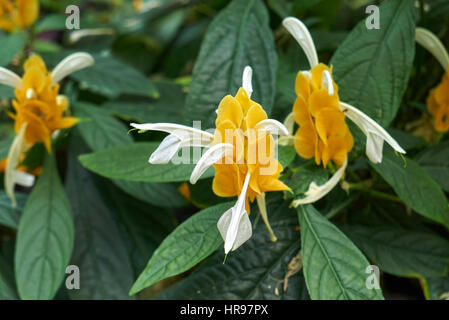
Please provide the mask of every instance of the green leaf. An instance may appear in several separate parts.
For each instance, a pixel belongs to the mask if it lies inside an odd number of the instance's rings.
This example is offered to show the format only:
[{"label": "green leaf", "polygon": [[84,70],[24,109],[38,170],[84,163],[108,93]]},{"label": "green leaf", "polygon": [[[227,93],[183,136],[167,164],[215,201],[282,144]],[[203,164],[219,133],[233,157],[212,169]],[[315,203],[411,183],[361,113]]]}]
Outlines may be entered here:
[{"label": "green leaf", "polygon": [[147,122],[158,123],[156,122],[183,123],[183,114],[186,94],[183,86],[167,81],[155,81],[154,83],[157,87],[160,94],[159,99],[154,99],[139,97],[125,97],[108,103],[103,107],[109,110],[118,116],[128,121],[135,121],[143,123]]},{"label": "green leaf", "polygon": [[1,140],[0,143],[0,161],[4,159],[5,158],[7,158],[10,147],[14,138],[12,137],[8,138],[6,138]]},{"label": "green leaf", "polygon": [[449,155],[449,142],[444,142],[432,147],[427,149],[417,156],[416,161],[423,169],[427,171],[432,178],[447,192],[449,192],[449,161],[448,163]]},{"label": "green leaf", "polygon": [[95,105],[78,102],[74,104],[74,115],[82,120],[77,126],[88,146],[93,150],[100,150],[108,147],[120,145],[129,144],[133,142],[132,137],[128,134],[128,130],[125,125],[116,119],[105,109],[97,107]]},{"label": "green leaf", "polygon": [[14,279],[14,269],[13,265],[14,257],[14,244],[11,240],[9,241],[3,241],[2,246],[2,250],[0,254],[0,300],[20,300]]},{"label": "green leaf", "polygon": [[275,86],[277,59],[272,32],[269,26],[269,16],[262,0],[234,0],[214,18],[203,40],[198,58],[193,71],[193,75],[186,102],[186,122],[197,121],[201,120],[205,129],[213,127],[216,108],[223,97],[229,94],[235,95],[241,86],[243,70],[248,65],[253,68],[253,99],[262,105],[267,113],[270,114],[275,94]]},{"label": "green leaf", "polygon": [[296,170],[292,176],[288,179],[287,184],[292,190],[293,194],[287,193],[287,197],[290,198],[295,197],[295,199],[305,198],[305,192],[309,189],[309,185],[314,181],[317,185],[321,185],[327,182],[329,176],[327,170],[321,167],[314,166],[311,168],[304,166],[294,169]]},{"label": "green leaf", "polygon": [[193,184],[188,183],[188,186],[190,194],[190,201],[196,206],[200,208],[205,208],[221,203],[225,202],[230,201],[230,199],[217,196],[213,191],[212,186],[213,178],[206,179],[202,179]]},{"label": "green leaf", "polygon": [[[295,210],[289,208],[289,204],[282,201],[280,197],[274,198],[270,197],[266,200],[269,204],[267,209],[271,225],[278,239],[276,242],[271,242],[264,223],[260,222],[254,228],[252,238],[235,251],[231,252],[224,263],[224,251],[222,247],[212,256],[205,261],[196,271],[185,279],[177,283],[161,293],[157,298],[162,299],[208,299],[216,300],[227,299],[246,300],[250,299],[279,300],[288,300],[293,299],[307,300],[308,296],[300,263],[292,263],[294,258],[297,258],[301,248],[300,243],[297,220],[295,216]],[[297,273],[288,274],[289,268],[291,262],[296,269]],[[283,285],[288,286],[285,292]],[[286,277],[289,281],[284,284]],[[258,213],[254,211],[251,216]]]},{"label": "green leaf", "polygon": [[86,300],[93,299],[129,299],[128,291],[134,280],[134,275],[125,241],[115,221],[115,217],[110,209],[106,204],[108,200],[102,198],[93,175],[79,165],[76,157],[84,148],[81,140],[71,136],[70,142],[68,168],[66,183],[66,189],[72,207],[75,224],[75,243],[72,257],[70,263],[80,268],[80,288],[76,290],[68,290],[69,298]]},{"label": "green leaf", "polygon": [[290,146],[284,146],[278,145],[278,161],[280,162],[284,169],[290,164],[292,163],[296,156],[296,151],[294,147]]},{"label": "green leaf", "polygon": [[348,236],[381,270],[394,275],[408,277],[412,276],[429,277],[437,277],[447,275],[449,271],[449,242],[442,238],[432,233],[418,230],[408,230],[400,227],[387,225],[376,227],[368,227],[357,225],[345,225],[341,228]]},{"label": "green leaf", "polygon": [[406,0],[384,1],[380,6],[380,29],[368,29],[365,24],[365,20],[361,21],[348,36],[335,53],[330,64],[334,66],[334,78],[340,89],[340,99],[360,109],[384,127],[388,126],[395,116],[399,107],[408,82],[413,63],[415,50],[415,9],[413,1]]},{"label": "green leaf", "polygon": [[47,155],[44,164],[42,174],[27,201],[20,221],[17,238],[15,258],[15,271],[18,291],[22,299],[52,299],[64,278],[66,269],[72,252],[74,240],[74,226],[69,202],[59,179],[55,160],[53,156]]},{"label": "green leaf", "polygon": [[152,256],[147,265],[131,289],[129,294],[134,294],[150,286],[158,281],[181,273],[191,268],[215,251],[220,245],[223,242],[216,225],[221,215],[231,207],[235,203],[229,202],[211,207],[201,211],[195,214],[175,229],[162,243]]},{"label": "green leaf", "polygon": [[[115,146],[130,144],[134,141],[127,132],[125,125],[112,116],[107,110],[89,104],[75,103],[75,115],[83,120],[78,124],[77,128],[81,133],[84,140],[92,150],[96,151]],[[113,180],[114,184],[127,193],[141,200],[157,206],[172,207],[181,207],[187,204],[186,200],[179,194],[175,185],[171,184],[147,183],[122,180]],[[168,199],[172,201],[165,201]]]},{"label": "green leaf", "polygon": [[27,35],[24,31],[19,33],[5,34],[0,34],[0,44],[1,42],[0,51],[0,66],[5,66],[9,64],[13,60],[15,56],[22,52],[25,46],[27,38]]},{"label": "green leaf", "polygon": [[[118,226],[125,240],[133,267],[134,273],[133,281],[138,277],[145,267],[150,257],[162,241],[174,228],[177,222],[173,212],[168,209],[157,208],[146,203],[135,199],[125,194],[109,183],[105,182],[101,185],[101,190],[108,205],[118,221]],[[125,291],[128,295],[129,288],[132,286],[132,282]]]},{"label": "green leaf", "polygon": [[382,163],[377,164],[369,163],[385,180],[395,191],[400,198],[409,206],[418,213],[434,221],[449,227],[449,205],[447,199],[438,184],[430,177],[428,173],[413,160],[405,158],[405,161],[391,152],[384,152]]},{"label": "green leaf", "polygon": [[11,200],[4,191],[0,191],[0,224],[12,228],[17,229],[19,222],[20,215],[24,207],[28,195],[21,193],[15,193],[16,198],[17,202],[17,206],[13,209]]},{"label": "green leaf", "polygon": [[366,284],[369,274],[365,273],[366,269],[370,264],[357,247],[334,225],[325,218],[311,205],[298,206],[298,216],[301,228],[301,240],[303,256],[304,274],[308,290],[312,300],[371,300],[384,299],[380,290],[367,288]]},{"label": "green leaf", "polygon": [[424,284],[426,299],[433,300],[443,299],[447,300],[449,296],[449,277],[437,277],[433,278],[428,278],[424,279]]},{"label": "green leaf", "polygon": [[71,76],[75,79],[81,82],[82,87],[85,87],[93,92],[101,94],[109,98],[115,98],[124,93],[131,94],[153,97],[158,97],[159,95],[154,85],[141,73],[130,66],[119,61],[111,57],[106,57],[95,55],[95,64],[90,67],[74,73]]},{"label": "green leaf", "polygon": [[62,14],[52,14],[45,16],[43,19],[38,22],[34,30],[36,34],[37,34],[48,31],[57,30],[65,30],[66,28],[66,22],[67,16]]},{"label": "green leaf", "polygon": [[[146,182],[167,182],[188,181],[195,164],[159,164],[153,165],[148,163],[148,158],[160,144],[156,143],[137,142],[132,144],[110,148],[89,154],[80,156],[79,159],[83,166],[96,173],[107,178]],[[205,178],[213,176],[213,168],[210,168],[201,178]]]}]

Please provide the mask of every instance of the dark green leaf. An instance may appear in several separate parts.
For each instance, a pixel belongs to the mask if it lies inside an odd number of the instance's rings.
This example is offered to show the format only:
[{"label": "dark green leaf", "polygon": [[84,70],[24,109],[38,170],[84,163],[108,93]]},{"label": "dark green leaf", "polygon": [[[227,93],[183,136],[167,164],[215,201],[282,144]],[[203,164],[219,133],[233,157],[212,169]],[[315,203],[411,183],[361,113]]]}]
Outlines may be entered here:
[{"label": "dark green leaf", "polygon": [[44,164],[42,174],[27,201],[20,221],[17,238],[15,258],[15,266],[16,278],[19,294],[22,299],[52,299],[64,278],[66,269],[72,252],[74,240],[74,226],[69,202],[59,179],[54,156],[47,155]]},{"label": "dark green leaf", "polygon": [[449,296],[449,277],[437,277],[435,278],[428,278],[424,279],[425,281],[425,294],[427,299],[434,300],[442,299],[447,300]]},{"label": "dark green leaf", "polygon": [[28,195],[20,193],[15,193],[16,198],[17,202],[17,206],[13,209],[11,200],[4,191],[0,191],[0,224],[12,228],[17,229],[19,222],[20,215],[22,211]]},{"label": "dark green leaf", "polygon": [[383,161],[379,164],[374,164],[370,162],[370,165],[390,184],[401,199],[409,206],[418,213],[434,221],[449,227],[449,205],[447,199],[438,184],[430,177],[428,173],[413,160],[406,158],[405,161],[391,152],[384,152]]},{"label": "dark green leaf", "polygon": [[359,23],[340,46],[332,58],[331,63],[334,67],[334,74],[336,82],[340,87],[340,99],[358,108],[384,126],[388,126],[395,116],[399,107],[407,85],[413,63],[415,50],[415,9],[413,1],[406,0],[384,1],[380,6],[380,29],[368,29],[364,20]]},{"label": "dark green leaf", "polygon": [[0,66],[5,66],[9,64],[13,59],[17,55],[24,49],[27,38],[27,35],[24,31],[19,33],[14,33],[3,35],[5,34],[0,34],[0,44],[1,42],[0,51]]},{"label": "dark green leaf", "polygon": [[431,177],[446,191],[449,192],[449,142],[445,142],[435,146],[427,149],[423,152],[417,156],[416,160],[421,167],[428,172]]},{"label": "dark green leaf", "polygon": [[449,271],[449,242],[438,236],[431,233],[417,230],[408,230],[395,226],[385,225],[381,227],[369,227],[353,225],[346,225],[341,228],[374,263],[382,270],[393,275],[409,277],[411,276],[430,277],[435,277],[447,275]]},{"label": "dark green leaf", "polygon": [[269,115],[274,100],[277,59],[272,33],[269,27],[269,16],[262,0],[234,0],[216,16],[210,26],[202,44],[200,52],[193,71],[193,76],[186,102],[186,122],[201,120],[205,130],[212,127],[215,119],[215,110],[223,97],[229,94],[234,95],[242,84],[242,76],[245,66],[250,65],[253,69],[253,99],[261,104]]},{"label": "dark green leaf", "polygon": [[150,286],[158,281],[181,273],[191,268],[215,251],[223,241],[216,226],[220,216],[235,203],[229,203],[220,204],[201,211],[197,213],[176,228],[162,243],[152,256],[144,270],[130,290],[130,294],[134,294],[145,288]]},{"label": "dark green leaf", "polygon": [[14,138],[12,137],[10,138],[6,138],[1,140],[0,143],[0,161],[4,159],[5,158],[7,158],[10,147]]},{"label": "dark green leaf", "polygon": [[141,73],[129,66],[111,57],[104,57],[96,55],[95,57],[95,64],[90,67],[74,73],[72,77],[77,80],[80,81],[82,86],[92,91],[106,96],[110,98],[114,98],[125,93],[153,97],[158,97],[158,93],[154,85]]},{"label": "dark green leaf", "polygon": [[[139,142],[132,144],[110,148],[90,154],[80,156],[79,159],[84,167],[94,172],[107,178],[146,182],[165,182],[188,181],[195,164],[161,164],[153,165],[148,163],[148,158],[155,150],[160,143],[147,143]],[[201,178],[211,177],[214,173],[211,167]]]},{"label": "dark green leaf", "polygon": [[312,299],[317,300],[372,300],[383,299],[381,290],[375,289],[369,289],[366,285],[369,274],[366,273],[366,268],[371,265],[359,250],[338,228],[325,218],[311,205],[298,206],[298,213],[301,229],[301,239],[304,269],[304,274],[309,293]]},{"label": "dark green leaf", "polygon": [[66,188],[73,211],[75,223],[75,244],[71,264],[80,267],[80,289],[67,291],[72,299],[129,299],[128,291],[134,280],[134,275],[129,256],[123,237],[106,202],[102,197],[96,185],[94,176],[80,166],[76,157],[83,148],[81,141],[72,137],[70,143],[68,169],[66,184]]},{"label": "dark green leaf", "polygon": [[0,300],[20,300],[14,279],[14,268],[13,264],[14,258],[14,242],[10,240],[11,241],[2,241],[2,250],[0,254]]}]

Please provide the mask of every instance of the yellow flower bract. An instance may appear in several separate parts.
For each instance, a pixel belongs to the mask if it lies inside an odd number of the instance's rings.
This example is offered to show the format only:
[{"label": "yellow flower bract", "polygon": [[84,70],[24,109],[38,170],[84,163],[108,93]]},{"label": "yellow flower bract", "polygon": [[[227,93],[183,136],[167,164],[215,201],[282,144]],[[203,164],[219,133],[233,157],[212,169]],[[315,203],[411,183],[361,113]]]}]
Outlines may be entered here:
[{"label": "yellow flower bract", "polygon": [[[283,170],[282,166],[274,157],[274,143],[271,134],[261,130],[255,129],[258,123],[267,119],[267,114],[260,105],[251,100],[244,89],[240,88],[235,97],[229,95],[223,98],[219,105],[217,112],[216,127],[214,138],[216,143],[230,143],[235,147],[232,157],[224,158],[218,163],[214,164],[215,172],[213,183],[213,190],[216,195],[223,197],[237,196],[241,193],[246,175],[251,174],[246,201],[246,209],[249,213],[248,196],[251,202],[255,199],[256,195],[260,195],[264,192],[290,189],[278,179]],[[274,170],[269,171],[268,167],[274,166]],[[229,140],[229,132],[233,134]]]},{"label": "yellow flower bract", "polygon": [[339,108],[338,86],[333,82],[334,92],[333,96],[329,95],[327,88],[323,87],[322,77],[325,70],[332,74],[332,69],[321,63],[310,70],[310,77],[301,72],[298,73],[295,85],[295,89],[297,96],[293,109],[294,118],[299,127],[295,135],[294,143],[297,153],[302,157],[306,159],[310,159],[314,157],[316,164],[322,163],[325,168],[330,160],[334,161],[338,166],[342,165],[353,145],[353,138],[345,121],[345,115]]},{"label": "yellow flower bract", "polygon": [[39,16],[39,0],[0,0],[0,28],[9,32],[12,32],[16,30],[22,30],[33,24]]},{"label": "yellow flower bract", "polygon": [[52,83],[51,75],[48,71],[42,59],[38,55],[33,55],[24,63],[24,74],[22,80],[22,87],[15,90],[16,100],[13,100],[13,106],[16,113],[10,115],[15,121],[15,130],[17,134],[24,123],[28,123],[25,134],[25,139],[28,145],[34,145],[35,143],[42,142],[49,153],[51,150],[51,135],[54,131],[71,127],[76,124],[78,120],[73,117],[65,117],[64,114],[68,107],[68,101],[66,97],[58,95],[60,85]]},{"label": "yellow flower bract", "polygon": [[442,80],[438,86],[431,90],[427,99],[427,107],[429,112],[432,116],[434,121],[434,127],[436,131],[443,132],[447,132],[449,129],[449,68],[443,76]]}]

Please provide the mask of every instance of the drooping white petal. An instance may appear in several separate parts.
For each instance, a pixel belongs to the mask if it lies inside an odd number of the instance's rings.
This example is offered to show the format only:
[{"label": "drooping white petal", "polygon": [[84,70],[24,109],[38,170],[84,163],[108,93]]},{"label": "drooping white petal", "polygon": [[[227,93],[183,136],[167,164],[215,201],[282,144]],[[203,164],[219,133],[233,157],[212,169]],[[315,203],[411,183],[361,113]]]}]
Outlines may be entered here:
[{"label": "drooping white petal", "polygon": [[283,25],[296,40],[299,44],[305,53],[309,62],[311,69],[319,63],[319,62],[315,46],[312,38],[307,28],[299,19],[293,17],[289,17],[283,20]]},{"label": "drooping white petal", "polygon": [[331,76],[328,70],[325,70],[323,73],[322,81],[323,85],[323,87],[327,88],[328,92],[329,95],[332,96],[334,95],[334,90],[333,81]]},{"label": "drooping white petal", "polygon": [[88,36],[112,35],[116,32],[111,28],[97,28],[95,29],[87,29],[77,30],[70,33],[69,38],[69,44],[73,44],[77,42],[82,38]]},{"label": "drooping white petal", "polygon": [[283,125],[287,128],[289,135],[293,135],[294,123],[295,125],[294,115],[292,111],[285,119]]},{"label": "drooping white petal", "polygon": [[191,175],[190,180],[190,184],[195,184],[201,176],[208,168],[221,159],[226,155],[232,154],[234,148],[232,144],[226,143],[221,143],[215,145],[206,151],[197,163]]},{"label": "drooping white petal", "polygon": [[247,92],[248,96],[251,97],[253,91],[252,84],[252,69],[250,66],[246,66],[243,73],[242,85],[243,89]]},{"label": "drooping white petal", "polygon": [[250,174],[247,174],[245,180],[241,193],[235,206],[230,209],[223,214],[217,223],[217,227],[224,241],[224,246],[225,254],[229,253],[231,250],[235,250],[250,238],[252,234],[252,227],[247,213],[245,209],[246,194],[250,178]]},{"label": "drooping white petal", "polygon": [[21,172],[16,170],[14,173],[14,178],[15,184],[25,187],[31,187],[34,185],[35,179],[34,175],[30,174],[31,173]]},{"label": "drooping white petal", "polygon": [[22,86],[22,80],[18,75],[11,71],[5,68],[1,67],[0,68],[0,84],[6,85],[15,88],[21,88]]},{"label": "drooping white petal", "polygon": [[449,69],[449,54],[440,40],[437,36],[428,30],[423,28],[416,28],[415,37],[416,41],[422,46],[428,50],[439,62],[445,71]]},{"label": "drooping white petal", "polygon": [[94,64],[94,58],[90,54],[82,52],[78,52],[80,53],[75,53],[70,55],[61,61],[54,69],[51,74],[53,83],[57,83],[70,74],[90,66]]},{"label": "drooping white petal", "polygon": [[167,164],[175,155],[181,147],[182,140],[175,135],[171,134],[166,137],[163,140],[156,150],[152,153],[149,159],[149,163],[154,164]]},{"label": "drooping white petal", "polygon": [[346,114],[348,118],[356,124],[364,133],[367,137],[366,153],[369,159],[374,163],[378,163],[382,161],[382,148],[380,145],[385,141],[397,152],[405,154],[406,152],[390,134],[372,119],[362,112],[356,108],[344,102],[340,102],[340,109]]},{"label": "drooping white petal", "polygon": [[272,119],[266,119],[261,121],[255,126],[256,130],[264,130],[274,135],[287,135],[289,134],[289,130],[280,122],[276,120]]},{"label": "drooping white petal", "polygon": [[22,126],[19,132],[14,139],[9,150],[8,155],[4,178],[5,192],[11,200],[14,208],[16,205],[16,199],[14,193],[14,187],[16,183],[16,169],[20,161],[20,156],[23,151],[25,142],[25,135],[27,123],[22,125]]},{"label": "drooping white petal", "polygon": [[199,129],[187,126],[177,124],[167,123],[151,123],[141,124],[131,123],[130,125],[135,128],[139,130],[150,131],[160,131],[176,135],[179,139],[184,140],[191,138],[197,137],[197,140],[201,140],[205,146],[213,141],[214,135],[206,131],[199,130]]},{"label": "drooping white petal", "polygon": [[347,166],[347,157],[343,164],[328,181],[324,184],[319,186],[314,182],[310,183],[308,191],[305,193],[306,197],[305,198],[296,200],[292,202],[292,207],[296,207],[303,204],[313,203],[321,199],[327,194],[336,186],[343,175]]}]

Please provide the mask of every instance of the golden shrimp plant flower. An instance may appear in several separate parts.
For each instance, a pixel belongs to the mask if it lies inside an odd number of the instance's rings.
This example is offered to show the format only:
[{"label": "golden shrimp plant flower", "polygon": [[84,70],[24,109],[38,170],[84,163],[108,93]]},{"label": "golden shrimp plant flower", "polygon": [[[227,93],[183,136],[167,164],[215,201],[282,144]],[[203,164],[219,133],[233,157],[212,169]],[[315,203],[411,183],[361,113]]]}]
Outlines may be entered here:
[{"label": "golden shrimp plant flower", "polygon": [[22,30],[30,26],[35,22],[39,15],[39,0],[0,0],[0,28],[9,32],[12,32],[16,30]]},{"label": "golden shrimp plant flower", "polygon": [[[59,94],[59,82],[69,74],[92,65],[94,61],[91,55],[84,53],[76,53],[67,57],[57,65],[53,71],[49,72],[43,60],[37,55],[30,56],[24,64],[24,73],[22,78],[11,71],[0,67],[0,83],[15,88],[15,98],[12,102],[15,113],[9,113],[14,120],[16,136],[10,148],[5,171],[5,190],[15,204],[14,185],[23,181],[16,170],[20,161],[20,155],[36,143],[43,142],[47,151],[51,153],[51,139],[53,134],[59,130],[71,127],[77,123],[77,118],[65,116],[68,106],[68,99],[64,96]],[[28,184],[32,183],[29,177]]]},{"label": "golden shrimp plant flower", "polygon": [[437,36],[428,30],[423,28],[417,28],[415,33],[416,41],[430,52],[439,62],[445,72],[440,83],[433,89],[430,92],[427,99],[427,108],[433,119],[434,129],[439,132],[447,132],[449,129],[449,54]]},{"label": "golden shrimp plant flower", "polygon": [[261,215],[270,233],[271,241],[277,241],[268,221],[265,200],[265,193],[271,191],[279,191],[289,189],[279,178],[283,168],[274,156],[275,143],[273,134],[288,134],[288,130],[279,122],[268,117],[261,105],[251,100],[252,88],[251,82],[252,72],[251,67],[246,67],[243,74],[243,84],[235,96],[228,95],[223,98],[216,111],[217,115],[215,123],[216,127],[212,133],[195,128],[174,124],[164,123],[130,124],[135,128],[141,130],[155,130],[169,133],[150,157],[149,162],[153,164],[168,163],[182,147],[204,147],[206,150],[196,164],[190,176],[190,181],[193,185],[209,167],[213,166],[215,170],[212,188],[214,193],[221,197],[229,197],[238,196],[238,200],[234,206],[223,214],[217,223],[217,227],[224,241],[224,250],[227,255],[231,250],[235,250],[250,238],[252,234],[252,227],[248,216],[250,211],[249,202],[256,200]]},{"label": "golden shrimp plant flower", "polygon": [[[296,207],[301,204],[312,203],[322,198],[336,186],[343,175],[347,166],[347,156],[353,146],[353,137],[345,121],[346,117],[356,124],[367,137],[366,146],[366,156],[374,163],[380,163],[382,159],[383,144],[385,140],[396,152],[405,153],[398,143],[376,122],[355,107],[339,100],[338,87],[332,76],[332,69],[319,62],[317,52],[311,36],[306,26],[298,18],[288,17],[283,22],[284,26],[299,44],[305,53],[311,68],[310,70],[298,72],[295,85],[295,89],[297,96],[292,112],[286,119],[284,123],[289,130],[291,140],[293,140],[297,153],[302,157],[307,159],[314,158],[317,164],[323,163],[324,168],[332,160],[339,168],[325,184],[318,186],[314,181],[310,184],[305,198],[293,201],[292,205]],[[295,122],[300,126],[293,138],[293,127]]]}]

